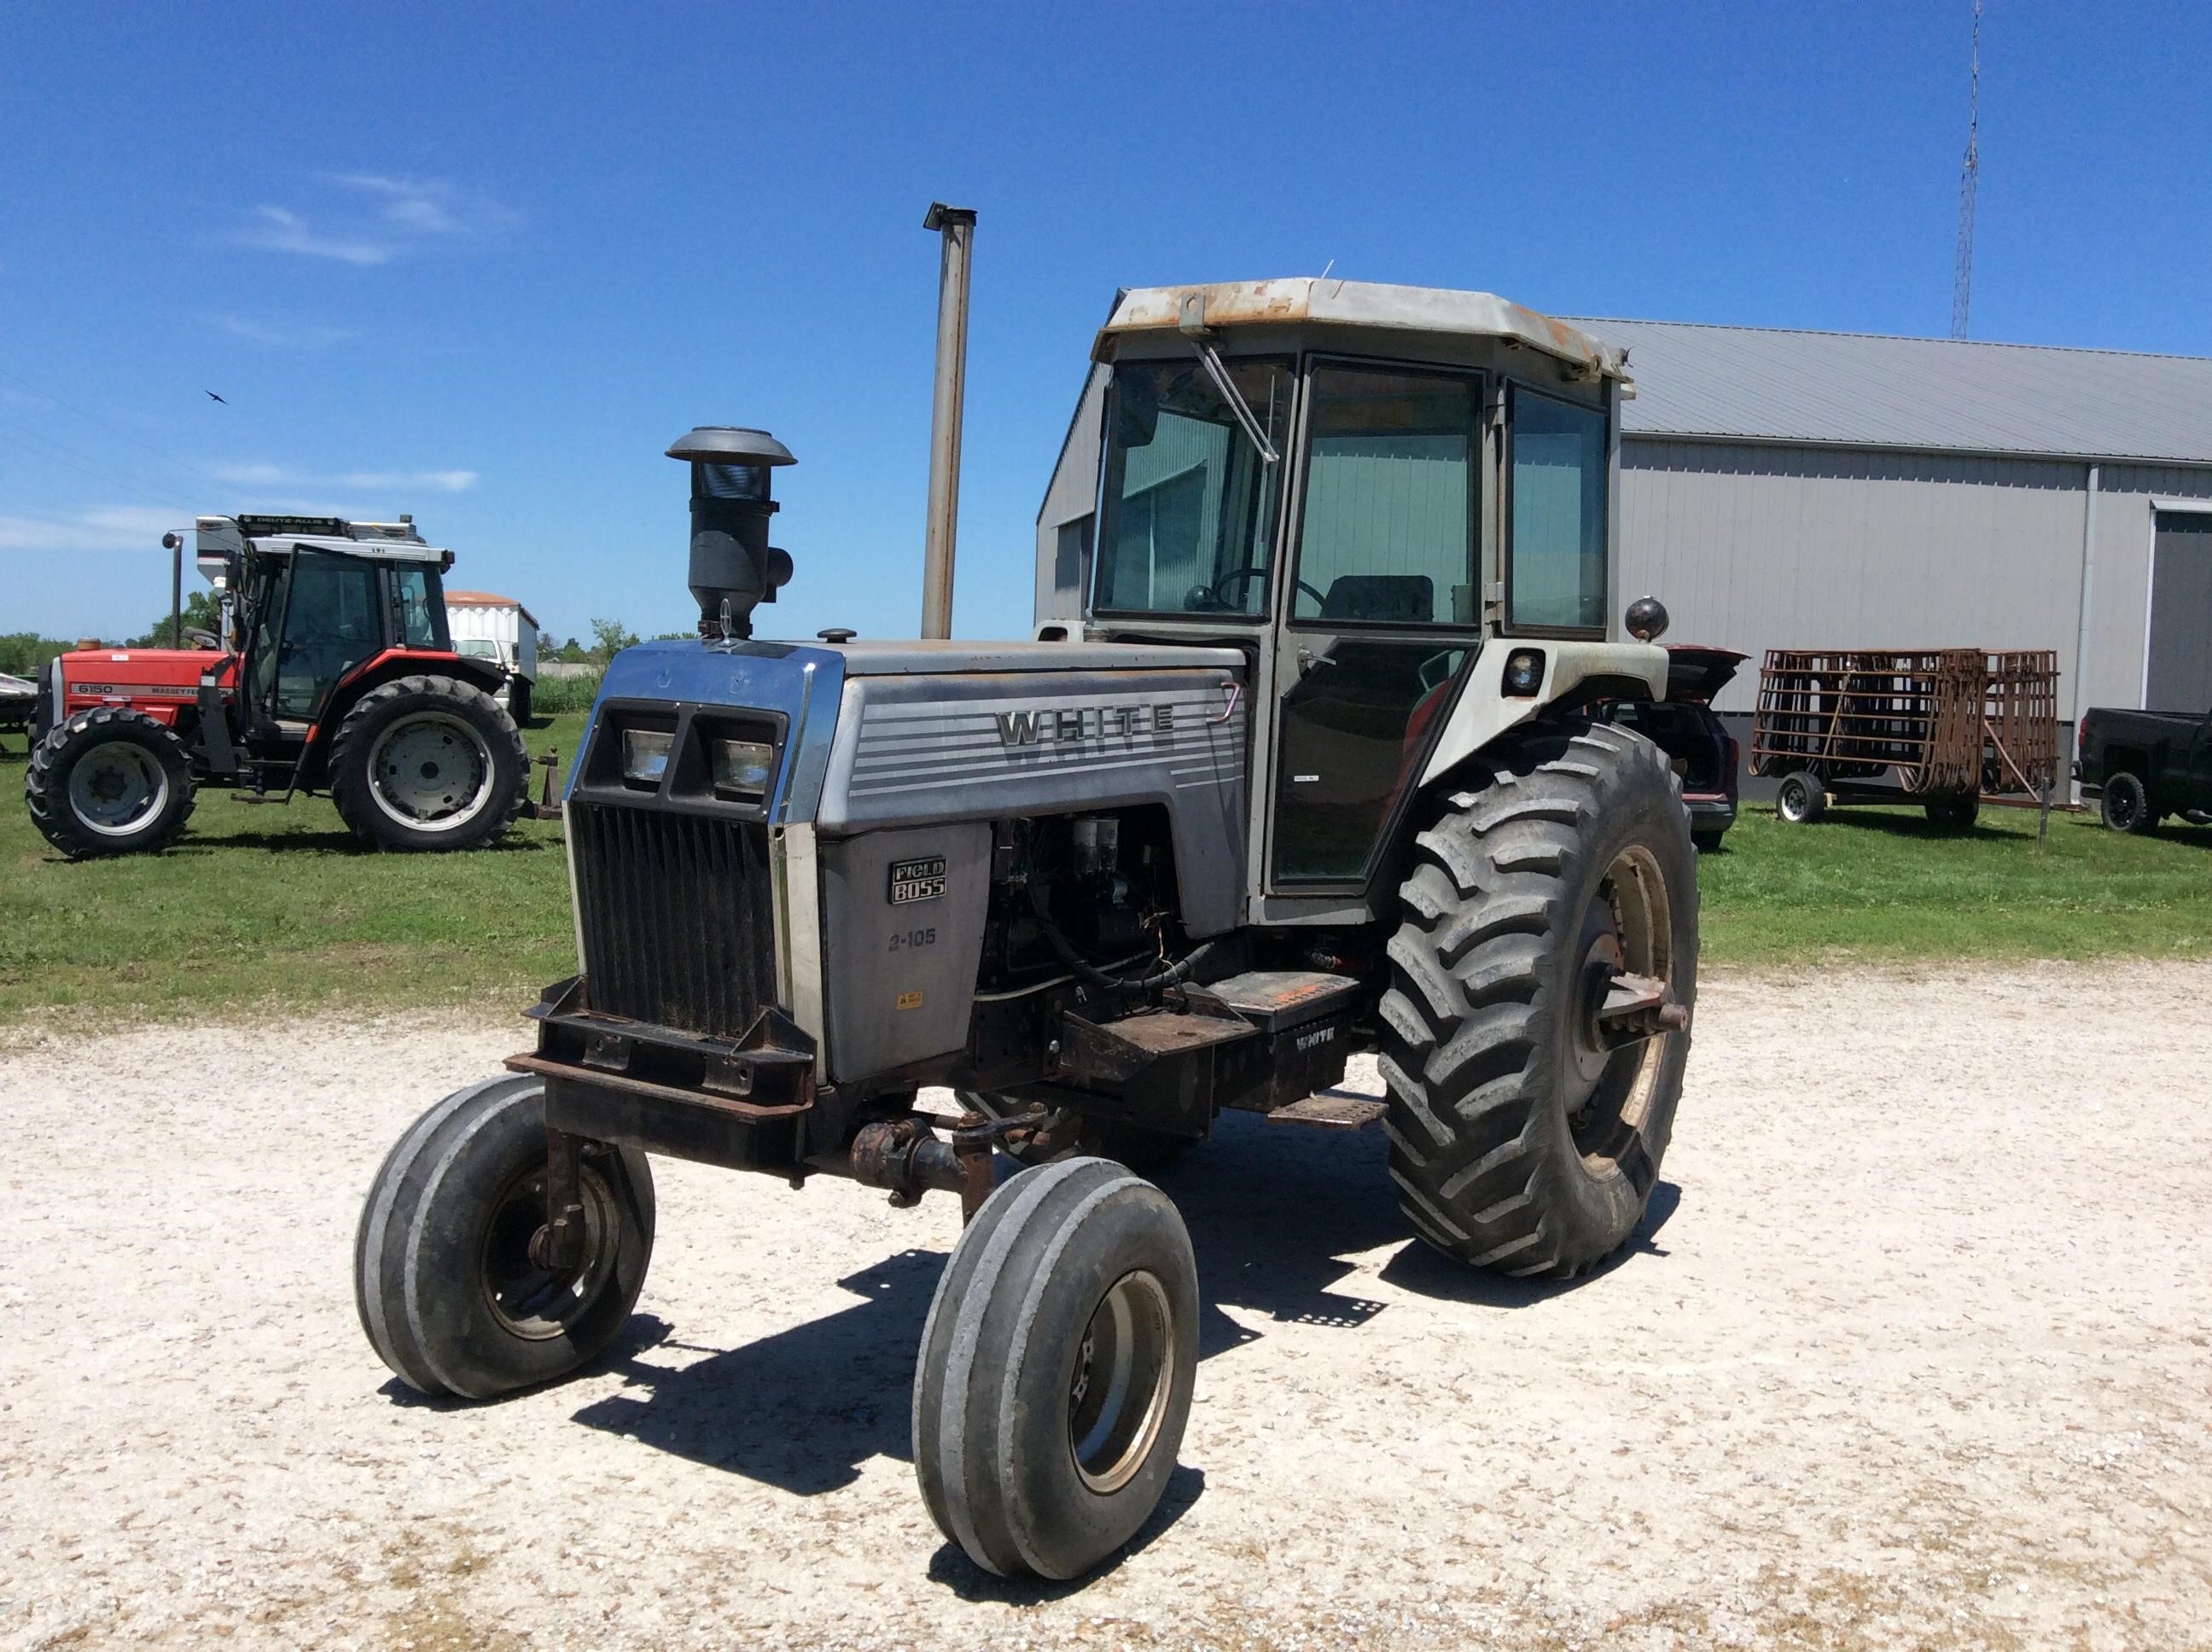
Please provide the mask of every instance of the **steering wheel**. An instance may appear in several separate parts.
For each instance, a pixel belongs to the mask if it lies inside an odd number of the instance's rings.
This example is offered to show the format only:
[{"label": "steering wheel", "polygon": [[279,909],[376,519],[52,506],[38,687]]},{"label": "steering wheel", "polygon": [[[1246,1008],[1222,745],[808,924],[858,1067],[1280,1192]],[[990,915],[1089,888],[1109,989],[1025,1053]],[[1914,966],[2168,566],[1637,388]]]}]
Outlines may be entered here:
[{"label": "steering wheel", "polygon": [[[1186,608],[1196,611],[1241,611],[1238,603],[1231,600],[1224,588],[1235,582],[1238,586],[1255,579],[1266,579],[1268,571],[1261,567],[1248,566],[1227,571],[1209,586],[1194,586],[1186,601]],[[1326,601],[1323,594],[1304,580],[1299,580],[1296,581],[1297,590],[1314,597],[1317,607]]]}]

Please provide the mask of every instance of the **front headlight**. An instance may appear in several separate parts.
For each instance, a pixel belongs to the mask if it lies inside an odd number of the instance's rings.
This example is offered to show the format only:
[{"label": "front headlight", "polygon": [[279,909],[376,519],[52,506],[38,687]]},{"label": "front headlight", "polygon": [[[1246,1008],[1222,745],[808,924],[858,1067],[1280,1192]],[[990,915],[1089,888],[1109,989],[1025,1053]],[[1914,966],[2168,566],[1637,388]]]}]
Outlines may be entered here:
[{"label": "front headlight", "polygon": [[623,774],[627,780],[658,788],[665,774],[673,744],[673,732],[628,728],[623,732]]},{"label": "front headlight", "polygon": [[714,789],[717,794],[734,800],[757,803],[765,798],[775,753],[769,744],[715,738],[708,742]]}]

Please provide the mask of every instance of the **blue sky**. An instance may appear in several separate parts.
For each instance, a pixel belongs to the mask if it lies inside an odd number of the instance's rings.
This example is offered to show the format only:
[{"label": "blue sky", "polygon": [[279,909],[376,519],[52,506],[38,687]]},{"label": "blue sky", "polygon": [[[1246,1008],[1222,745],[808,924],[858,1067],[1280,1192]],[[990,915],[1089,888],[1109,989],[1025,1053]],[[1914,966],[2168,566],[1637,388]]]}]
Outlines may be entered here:
[{"label": "blue sky", "polygon": [[[798,574],[763,631],[911,635],[917,625],[937,258],[921,218],[933,197],[980,210],[956,630],[970,636],[1026,633],[1035,513],[1084,372],[1089,339],[1117,285],[1313,273],[1492,289],[1552,312],[1940,335],[1948,331],[1966,87],[1968,0],[1889,5],[483,7],[330,4],[102,7],[17,1],[0,11],[0,629],[118,635],[165,607],[161,528],[201,511],[308,507],[379,518],[407,510],[460,557],[453,580],[519,595],[561,635],[610,615],[645,631],[686,627],[684,474],[661,450],[694,422],[763,424],[796,452],[777,525]],[[2212,7],[1987,2],[1973,334],[1982,338],[2211,355]]]}]

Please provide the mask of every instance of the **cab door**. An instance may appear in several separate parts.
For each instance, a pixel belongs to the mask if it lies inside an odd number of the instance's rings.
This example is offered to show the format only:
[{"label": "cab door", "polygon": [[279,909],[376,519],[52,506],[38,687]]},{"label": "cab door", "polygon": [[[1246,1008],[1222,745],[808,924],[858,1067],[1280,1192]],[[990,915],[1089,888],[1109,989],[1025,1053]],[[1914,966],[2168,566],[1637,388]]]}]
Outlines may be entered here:
[{"label": "cab door", "polygon": [[1415,777],[1421,753],[1480,641],[1480,554],[1486,396],[1482,375],[1469,372],[1319,360],[1311,367],[1292,585],[1278,646],[1275,679],[1281,686],[1274,741],[1267,888],[1279,896],[1364,890]]},{"label": "cab door", "polygon": [[267,709],[280,723],[313,723],[333,687],[349,671],[376,653],[383,647],[384,626],[378,567],[369,560],[301,547],[293,552],[281,617],[281,637],[267,676]]}]

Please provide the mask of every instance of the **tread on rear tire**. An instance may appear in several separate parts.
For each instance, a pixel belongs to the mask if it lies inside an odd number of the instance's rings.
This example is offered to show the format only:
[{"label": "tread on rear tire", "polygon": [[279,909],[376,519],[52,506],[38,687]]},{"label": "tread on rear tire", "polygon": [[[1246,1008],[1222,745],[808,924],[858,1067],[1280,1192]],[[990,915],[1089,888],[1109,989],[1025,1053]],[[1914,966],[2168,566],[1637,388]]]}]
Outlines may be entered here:
[{"label": "tread on rear tire", "polygon": [[1530,729],[1492,752],[1478,784],[1449,797],[1415,841],[1415,865],[1400,891],[1404,919],[1389,946],[1393,981],[1381,1004],[1391,1170],[1404,1212],[1424,1241],[1456,1260],[1516,1276],[1571,1277],[1593,1266],[1626,1241],[1641,1218],[1670,1137],[1691,1037],[1685,1029],[1606,1054],[1590,1035],[1593,986],[1613,965],[1667,981],[1675,1003],[1694,1005],[1698,938],[1696,865],[1676,778],[1656,746],[1624,729],[1598,725]]}]

